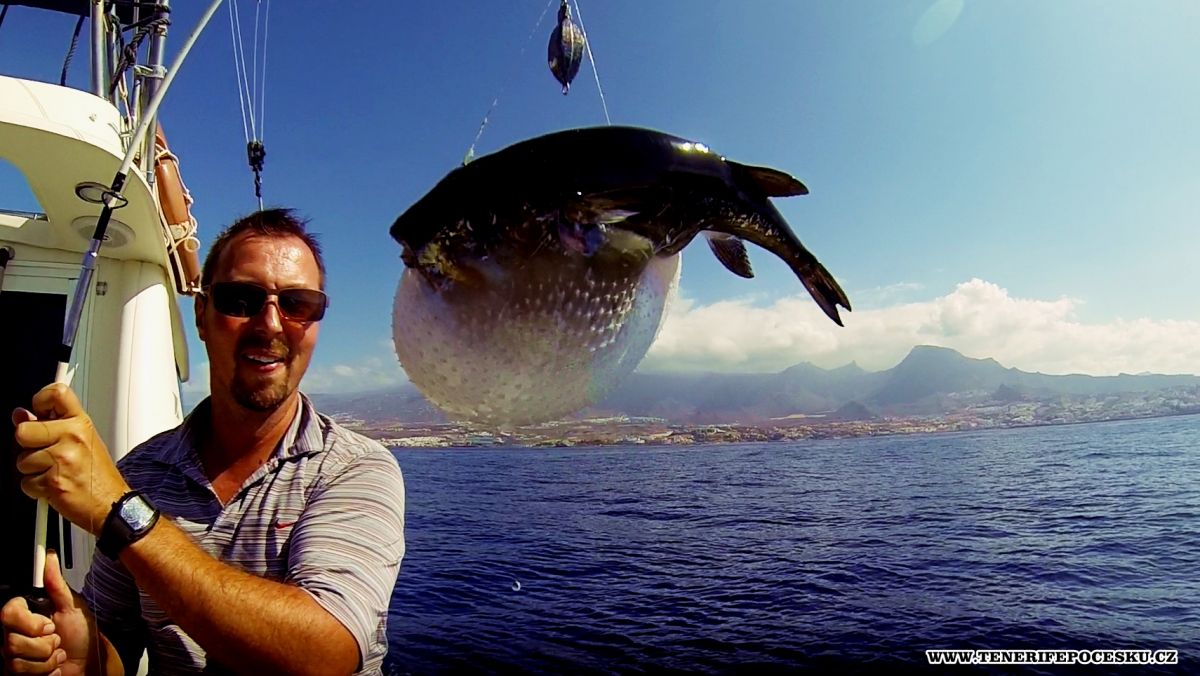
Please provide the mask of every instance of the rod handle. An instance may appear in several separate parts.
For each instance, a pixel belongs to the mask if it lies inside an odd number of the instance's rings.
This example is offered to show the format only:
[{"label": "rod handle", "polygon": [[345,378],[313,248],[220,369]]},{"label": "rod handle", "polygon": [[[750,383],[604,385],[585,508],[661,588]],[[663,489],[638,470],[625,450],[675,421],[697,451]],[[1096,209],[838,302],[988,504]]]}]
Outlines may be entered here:
[{"label": "rod handle", "polygon": [[33,587],[30,592],[24,597],[31,612],[50,618],[54,615],[56,609],[54,604],[44,587]]}]

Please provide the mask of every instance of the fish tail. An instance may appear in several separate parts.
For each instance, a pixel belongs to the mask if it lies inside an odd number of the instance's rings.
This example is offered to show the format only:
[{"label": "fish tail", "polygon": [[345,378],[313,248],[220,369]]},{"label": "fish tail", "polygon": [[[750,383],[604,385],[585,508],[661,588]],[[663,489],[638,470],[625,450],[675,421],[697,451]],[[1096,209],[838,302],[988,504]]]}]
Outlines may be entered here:
[{"label": "fish tail", "polygon": [[830,319],[840,326],[843,326],[837,307],[841,306],[848,311],[852,310],[849,299],[833,276],[799,240],[775,207],[768,202],[764,202],[758,213],[753,214],[728,228],[719,228],[766,249],[780,258],[792,269],[818,305]]}]

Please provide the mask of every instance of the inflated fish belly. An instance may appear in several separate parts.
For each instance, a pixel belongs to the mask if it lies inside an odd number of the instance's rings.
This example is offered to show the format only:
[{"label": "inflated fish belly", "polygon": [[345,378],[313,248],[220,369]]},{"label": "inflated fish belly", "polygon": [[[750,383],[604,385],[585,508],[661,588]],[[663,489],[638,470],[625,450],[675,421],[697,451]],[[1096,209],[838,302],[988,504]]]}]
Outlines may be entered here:
[{"label": "inflated fish belly", "polygon": [[405,269],[396,295],[393,328],[397,355],[410,379],[430,401],[455,419],[504,425],[540,422],[562,417],[599,400],[635,369],[654,340],[679,277],[679,255],[651,260],[643,273],[620,280],[600,280],[569,266],[541,275],[519,267],[496,288],[477,294],[440,293],[417,270]]},{"label": "inflated fish belly", "polygon": [[742,277],[753,276],[743,241],[757,243],[786,261],[831,319],[840,323],[836,305],[849,309],[849,301],[825,268],[801,245],[767,197],[807,192],[802,183],[779,171],[727,162],[699,144],[650,130],[606,127],[559,132],[520,143],[456,169],[394,222],[390,233],[402,245],[405,267],[395,299],[393,329],[397,356],[414,385],[452,418],[496,425],[534,423],[562,417],[600,400],[638,365],[656,336],[679,276],[679,252],[700,232],[707,231],[710,247],[725,266]]}]

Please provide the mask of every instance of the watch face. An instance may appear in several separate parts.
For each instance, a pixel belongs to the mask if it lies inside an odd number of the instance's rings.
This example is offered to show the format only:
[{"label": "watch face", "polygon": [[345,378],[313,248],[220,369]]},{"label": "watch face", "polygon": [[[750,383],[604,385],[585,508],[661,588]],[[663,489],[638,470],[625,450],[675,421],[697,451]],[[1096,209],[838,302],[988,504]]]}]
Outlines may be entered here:
[{"label": "watch face", "polygon": [[146,501],[139,496],[135,496],[123,504],[120,512],[120,516],[130,527],[135,532],[143,529],[151,523],[154,515],[154,511]]}]

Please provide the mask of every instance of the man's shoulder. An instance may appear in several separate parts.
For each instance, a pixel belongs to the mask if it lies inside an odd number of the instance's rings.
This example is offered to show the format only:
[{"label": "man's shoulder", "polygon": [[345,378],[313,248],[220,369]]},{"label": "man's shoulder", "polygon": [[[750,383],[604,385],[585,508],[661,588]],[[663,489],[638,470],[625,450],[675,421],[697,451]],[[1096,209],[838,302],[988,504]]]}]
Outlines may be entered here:
[{"label": "man's shoulder", "polygon": [[329,461],[339,464],[345,464],[363,461],[383,461],[399,466],[392,452],[379,441],[345,427],[326,414],[321,413],[314,408],[317,423],[321,431],[323,442],[322,452],[327,455]]},{"label": "man's shoulder", "polygon": [[326,415],[317,413],[317,422],[320,427],[323,439],[323,449],[316,457],[319,483],[326,485],[336,484],[357,486],[354,490],[361,491],[366,486],[371,486],[375,499],[399,500],[398,504],[403,505],[404,487],[404,478],[397,459],[391,451],[378,441],[344,427]]}]

